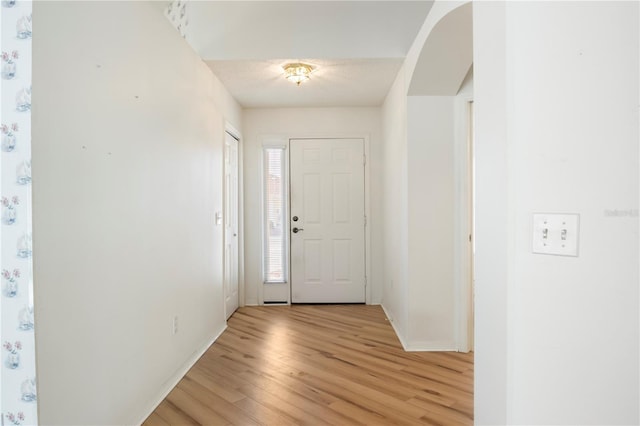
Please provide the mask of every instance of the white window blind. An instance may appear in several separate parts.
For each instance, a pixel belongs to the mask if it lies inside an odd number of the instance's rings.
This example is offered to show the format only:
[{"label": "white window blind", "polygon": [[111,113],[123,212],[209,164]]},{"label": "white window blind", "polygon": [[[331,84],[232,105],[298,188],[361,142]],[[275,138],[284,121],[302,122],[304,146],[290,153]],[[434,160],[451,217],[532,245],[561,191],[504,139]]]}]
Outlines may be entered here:
[{"label": "white window blind", "polygon": [[265,283],[282,283],[287,281],[286,254],[286,238],[285,221],[286,205],[284,147],[266,147],[264,151],[264,166],[265,174],[264,178],[265,212],[264,279]]}]

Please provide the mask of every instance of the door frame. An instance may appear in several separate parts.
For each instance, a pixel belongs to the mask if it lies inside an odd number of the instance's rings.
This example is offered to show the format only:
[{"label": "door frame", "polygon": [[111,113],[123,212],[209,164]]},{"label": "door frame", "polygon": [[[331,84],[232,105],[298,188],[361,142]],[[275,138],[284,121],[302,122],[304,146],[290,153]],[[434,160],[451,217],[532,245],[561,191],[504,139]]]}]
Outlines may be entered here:
[{"label": "door frame", "polygon": [[[243,145],[241,132],[226,120],[225,122],[223,137],[223,155],[222,159],[223,173],[223,181],[224,179],[224,141],[227,133],[238,141],[238,156],[237,160],[238,186],[237,190],[238,204],[237,208],[238,220],[237,240],[238,258],[237,272],[238,286],[238,307],[245,307],[244,263],[244,219],[243,162]],[[226,319],[226,293],[223,298],[223,310]],[[224,210],[225,195],[223,186],[223,212]],[[224,255],[224,247],[223,250],[223,268],[225,264]],[[223,245],[224,243],[224,233],[223,235]],[[224,227],[224,219],[222,224]]]},{"label": "door frame", "polygon": [[469,235],[474,239],[472,226],[473,216],[472,187],[473,177],[471,173],[473,156],[470,145],[470,120],[471,104],[474,99],[473,93],[466,95],[457,95],[455,102],[455,122],[454,165],[455,187],[454,210],[456,214],[454,224],[454,244],[455,332],[457,350],[461,352],[468,352],[473,349],[471,340],[474,322],[473,296],[471,295],[473,279],[473,260],[471,250],[473,244],[469,239]]},{"label": "door frame", "polygon": [[[302,134],[278,135],[266,135],[261,137],[261,147],[278,146],[285,146],[286,170],[287,177],[286,182],[286,190],[288,194],[290,190],[289,173],[290,164],[289,163],[290,141],[293,139],[362,139],[364,143],[364,153],[366,160],[364,166],[364,206],[366,219],[364,248],[365,252],[365,304],[371,304],[373,295],[371,275],[371,214],[370,201],[371,197],[370,192],[370,165],[371,161],[370,152],[370,135],[359,133],[306,133]],[[289,270],[286,288],[287,293],[286,296],[287,304],[291,305],[291,254],[290,249],[291,239],[290,232],[286,232],[287,257],[289,261],[288,266]],[[270,285],[262,283],[259,287],[258,296],[258,305],[265,305],[265,286]],[[286,202],[286,212],[287,228],[290,224],[290,201]],[[264,225],[263,223],[262,234],[264,236]]]}]

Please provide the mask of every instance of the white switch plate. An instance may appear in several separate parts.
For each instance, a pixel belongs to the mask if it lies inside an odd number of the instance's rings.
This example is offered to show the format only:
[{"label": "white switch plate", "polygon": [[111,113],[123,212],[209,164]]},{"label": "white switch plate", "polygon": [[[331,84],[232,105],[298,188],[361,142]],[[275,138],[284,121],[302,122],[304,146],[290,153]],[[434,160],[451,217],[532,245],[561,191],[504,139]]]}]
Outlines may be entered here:
[{"label": "white switch plate", "polygon": [[545,214],[533,213],[533,253],[566,256],[578,256],[579,214]]}]

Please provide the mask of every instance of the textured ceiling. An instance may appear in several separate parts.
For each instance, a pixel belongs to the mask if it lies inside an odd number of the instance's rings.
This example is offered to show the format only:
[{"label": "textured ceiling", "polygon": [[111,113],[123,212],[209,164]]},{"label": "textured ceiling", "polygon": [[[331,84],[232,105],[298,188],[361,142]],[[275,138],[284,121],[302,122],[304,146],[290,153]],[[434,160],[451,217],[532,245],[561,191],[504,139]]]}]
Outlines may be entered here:
[{"label": "textured ceiling", "polygon": [[316,69],[312,74],[310,80],[298,86],[284,79],[282,67],[288,60],[240,61],[207,61],[207,63],[241,105],[248,108],[265,107],[310,107],[333,106],[376,106],[382,103],[402,63],[402,59],[341,59],[337,60],[317,59],[303,59],[304,62],[314,65]]},{"label": "textured ceiling", "polygon": [[[433,1],[189,1],[186,39],[240,103],[245,107],[376,106],[381,104],[432,5]],[[285,80],[281,66],[287,62],[307,61],[316,67],[310,81],[298,86]]]}]

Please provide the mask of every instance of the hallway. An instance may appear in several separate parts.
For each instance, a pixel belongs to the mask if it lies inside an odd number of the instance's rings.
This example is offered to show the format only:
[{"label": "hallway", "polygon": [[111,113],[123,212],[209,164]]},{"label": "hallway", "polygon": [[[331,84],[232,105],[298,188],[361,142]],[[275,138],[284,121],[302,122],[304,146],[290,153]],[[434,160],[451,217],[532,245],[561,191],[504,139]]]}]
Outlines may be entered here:
[{"label": "hallway", "polygon": [[[575,2],[389,1],[221,1],[60,2],[2,1],[4,78],[2,169],[2,352],[0,416],[6,425],[133,425],[158,423],[379,424],[640,424],[640,264],[640,109],[640,1]],[[300,139],[364,139],[364,187],[365,257],[365,302],[373,306],[272,306],[292,299],[291,235],[317,220],[291,211],[291,141]],[[267,280],[265,238],[269,225],[264,194],[272,176],[284,183],[278,207],[281,276]],[[238,230],[229,225],[232,188],[224,180],[226,132],[238,136]],[[570,257],[537,251],[542,239],[561,244],[569,236],[576,249]],[[300,61],[312,67],[305,84],[289,80],[286,69]],[[573,229],[547,226],[541,215],[571,215]],[[266,152],[278,148],[281,174],[267,173]],[[466,351],[473,317],[473,357],[446,351]],[[344,258],[323,253],[322,261],[336,263]],[[235,277],[239,310],[226,325],[235,303]],[[342,236],[333,245],[348,252]],[[347,189],[337,178],[332,188]]]}]

